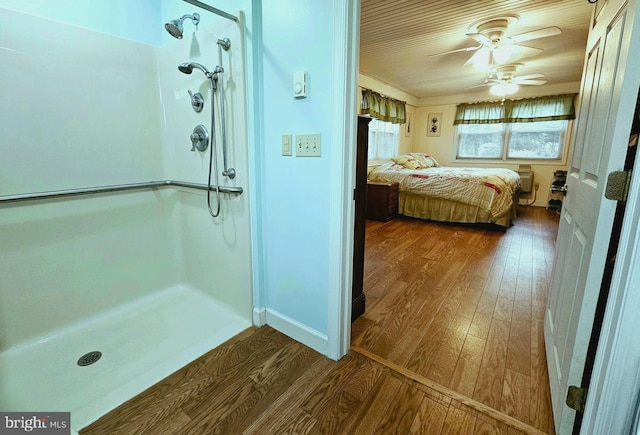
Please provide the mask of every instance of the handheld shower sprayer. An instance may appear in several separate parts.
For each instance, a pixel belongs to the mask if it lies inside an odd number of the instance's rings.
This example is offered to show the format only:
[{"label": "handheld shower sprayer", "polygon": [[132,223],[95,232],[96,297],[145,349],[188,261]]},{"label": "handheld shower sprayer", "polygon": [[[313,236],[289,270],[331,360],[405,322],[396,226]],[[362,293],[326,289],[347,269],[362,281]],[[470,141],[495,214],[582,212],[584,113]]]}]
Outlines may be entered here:
[{"label": "handheld shower sprayer", "polygon": [[181,63],[178,67],[179,71],[185,74],[191,74],[194,68],[201,70],[209,80],[210,79],[216,80],[216,76],[217,70],[210,72],[207,68],[200,64],[195,62],[187,62]]},{"label": "handheld shower sprayer", "polygon": [[196,28],[200,20],[200,15],[197,13],[190,15],[185,15],[178,19],[172,20],[165,24],[165,29],[174,37],[178,39],[183,39],[183,21],[186,19],[191,19]]}]

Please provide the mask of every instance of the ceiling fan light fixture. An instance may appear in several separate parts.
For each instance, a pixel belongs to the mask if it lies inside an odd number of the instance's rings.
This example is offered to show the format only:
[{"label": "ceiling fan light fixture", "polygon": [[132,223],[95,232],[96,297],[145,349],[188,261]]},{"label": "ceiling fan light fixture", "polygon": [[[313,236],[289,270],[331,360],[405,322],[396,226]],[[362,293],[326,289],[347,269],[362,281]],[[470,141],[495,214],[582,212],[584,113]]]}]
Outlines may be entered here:
[{"label": "ceiling fan light fixture", "polygon": [[497,65],[504,64],[508,61],[514,52],[514,47],[511,45],[503,45],[501,46],[497,46],[493,51],[493,57]]},{"label": "ceiling fan light fixture", "polygon": [[490,92],[494,95],[502,97],[516,93],[518,91],[519,87],[517,84],[509,82],[505,83],[501,82],[494,85],[490,87]]},{"label": "ceiling fan light fixture", "polygon": [[484,47],[480,48],[470,60],[474,68],[481,71],[490,71],[508,62],[514,52],[513,47],[506,45],[508,46]]},{"label": "ceiling fan light fixture", "polygon": [[494,61],[493,60],[493,52],[488,48],[484,47],[479,49],[477,53],[472,58],[472,63],[474,68],[479,70],[484,71],[490,70]]}]

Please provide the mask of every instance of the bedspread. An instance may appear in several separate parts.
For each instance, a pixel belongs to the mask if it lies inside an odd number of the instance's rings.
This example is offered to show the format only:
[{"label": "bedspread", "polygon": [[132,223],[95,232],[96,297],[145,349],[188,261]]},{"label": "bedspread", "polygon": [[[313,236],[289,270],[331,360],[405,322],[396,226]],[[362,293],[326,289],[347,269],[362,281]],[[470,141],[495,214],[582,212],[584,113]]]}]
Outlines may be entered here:
[{"label": "bedspread", "polygon": [[392,162],[388,162],[372,170],[369,175],[369,182],[399,182],[399,192],[425,195],[431,197],[440,198],[476,206],[489,212],[492,219],[496,220],[511,210],[514,194],[519,186],[520,180],[519,175],[513,170],[501,168],[435,167],[413,170]]}]

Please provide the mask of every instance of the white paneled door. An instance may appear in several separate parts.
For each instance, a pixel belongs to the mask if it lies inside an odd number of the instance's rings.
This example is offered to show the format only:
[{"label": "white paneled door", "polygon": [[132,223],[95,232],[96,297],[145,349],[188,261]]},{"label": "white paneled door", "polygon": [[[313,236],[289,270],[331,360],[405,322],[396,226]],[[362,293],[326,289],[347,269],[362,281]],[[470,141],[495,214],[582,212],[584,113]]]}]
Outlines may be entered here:
[{"label": "white paneled door", "polygon": [[628,80],[625,74],[628,62],[637,62],[636,55],[628,56],[631,37],[639,38],[632,31],[637,8],[636,1],[600,0],[602,3],[589,37],[577,120],[567,179],[567,193],[562,209],[554,267],[545,320],[545,337],[554,417],[557,434],[571,434],[576,413],[565,404],[568,385],[580,386],[608,249],[616,206],[615,202],[604,198],[604,190],[608,173],[623,168],[638,88],[636,80]]},{"label": "white paneled door", "polygon": [[599,11],[589,37],[573,149],[567,177],[567,195],[563,204],[558,233],[557,248],[545,321],[545,339],[555,425],[558,434],[570,434],[572,430],[576,413],[565,404],[568,385],[580,386],[608,249],[616,206],[615,202],[604,198],[604,190],[608,173],[623,169],[638,88],[632,89],[626,76],[634,68],[629,68],[629,62],[638,62],[628,50],[637,6],[635,1],[608,0]]}]

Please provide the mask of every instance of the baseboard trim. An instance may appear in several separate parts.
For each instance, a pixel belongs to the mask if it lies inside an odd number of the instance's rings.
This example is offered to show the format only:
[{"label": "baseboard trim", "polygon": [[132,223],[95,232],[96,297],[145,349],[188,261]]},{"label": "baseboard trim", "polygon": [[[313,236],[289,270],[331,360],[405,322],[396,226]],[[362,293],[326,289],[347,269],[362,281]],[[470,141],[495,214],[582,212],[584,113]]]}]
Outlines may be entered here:
[{"label": "baseboard trim", "polygon": [[267,324],[266,313],[266,309],[265,307],[257,308],[259,307],[254,307],[253,312],[253,324],[258,327],[259,327],[263,326]]},{"label": "baseboard trim", "polygon": [[[328,351],[328,337],[309,327],[283,314],[269,308],[263,309],[260,315],[264,314],[265,323],[273,328],[299,342],[326,356]],[[256,309],[254,309],[254,324],[256,317]]]}]

